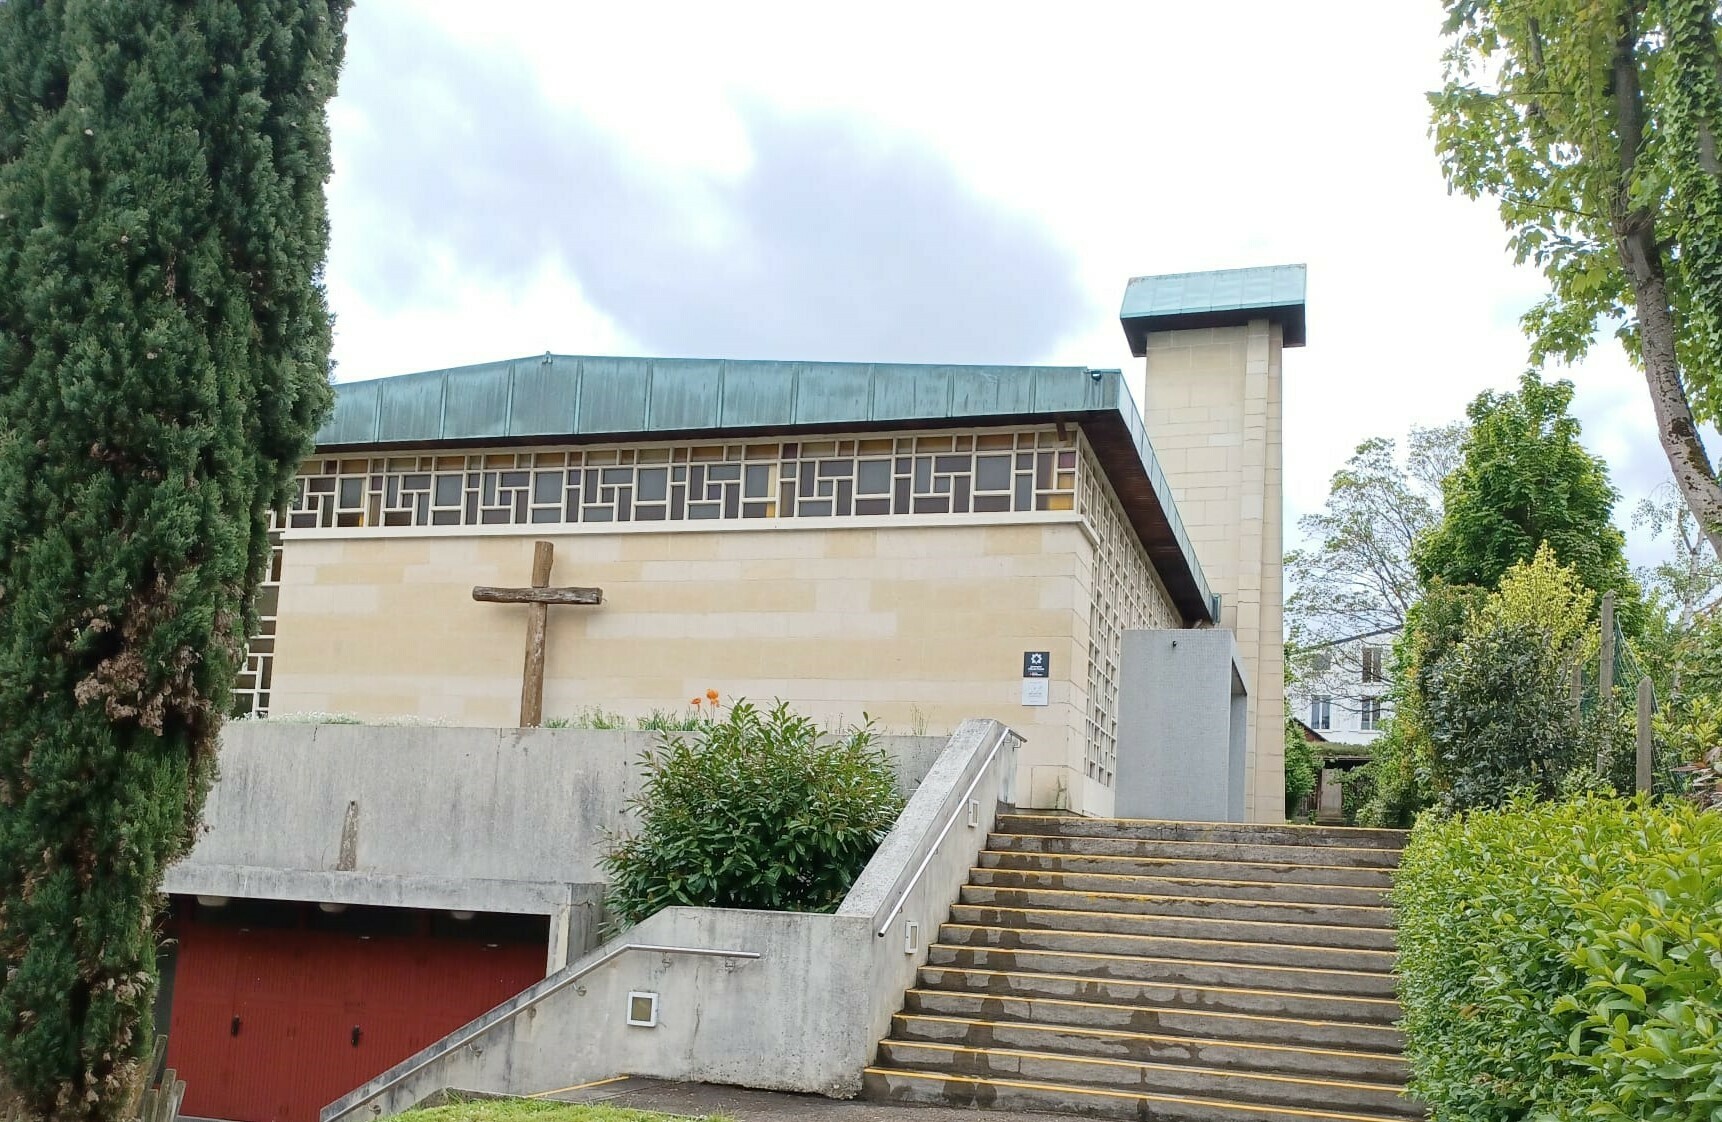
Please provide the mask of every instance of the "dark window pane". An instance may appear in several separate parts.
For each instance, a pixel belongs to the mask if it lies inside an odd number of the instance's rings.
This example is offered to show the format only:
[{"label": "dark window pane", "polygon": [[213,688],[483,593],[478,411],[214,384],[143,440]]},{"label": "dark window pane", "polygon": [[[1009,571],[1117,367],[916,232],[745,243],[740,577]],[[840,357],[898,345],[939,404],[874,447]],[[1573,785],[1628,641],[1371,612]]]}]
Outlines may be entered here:
[{"label": "dark window pane", "polygon": [[890,463],[886,461],[864,461],[859,466],[857,491],[862,494],[883,494],[889,491],[891,478]]},{"label": "dark window pane", "polygon": [[745,480],[745,492],[748,498],[764,498],[769,496],[771,481],[771,469],[769,465],[762,464],[748,465]]},{"label": "dark window pane", "polygon": [[975,489],[983,491],[1007,491],[1010,485],[1011,461],[1009,456],[977,456],[975,470]]},{"label": "dark window pane", "polygon": [[950,500],[948,496],[918,497],[914,504],[914,514],[949,513]]},{"label": "dark window pane", "polygon": [[944,455],[935,458],[935,467],[938,472],[947,474],[968,472],[971,467],[971,457],[964,455]]},{"label": "dark window pane", "polygon": [[648,468],[639,468],[638,485],[638,499],[643,502],[656,502],[666,500],[668,491],[668,472],[664,467]]}]

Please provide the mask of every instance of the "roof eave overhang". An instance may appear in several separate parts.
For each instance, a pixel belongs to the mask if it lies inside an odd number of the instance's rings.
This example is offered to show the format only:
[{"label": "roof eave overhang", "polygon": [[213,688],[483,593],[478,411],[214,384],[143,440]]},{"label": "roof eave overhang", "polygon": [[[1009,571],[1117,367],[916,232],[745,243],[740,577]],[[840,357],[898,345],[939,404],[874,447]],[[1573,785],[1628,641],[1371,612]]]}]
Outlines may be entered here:
[{"label": "roof eave overhang", "polygon": [[1133,356],[1146,357],[1148,335],[1155,332],[1221,327],[1244,326],[1254,320],[1265,319],[1282,327],[1282,345],[1286,347],[1303,347],[1306,341],[1306,311],[1303,302],[1240,309],[1202,310],[1169,314],[1121,317],[1121,321]]}]

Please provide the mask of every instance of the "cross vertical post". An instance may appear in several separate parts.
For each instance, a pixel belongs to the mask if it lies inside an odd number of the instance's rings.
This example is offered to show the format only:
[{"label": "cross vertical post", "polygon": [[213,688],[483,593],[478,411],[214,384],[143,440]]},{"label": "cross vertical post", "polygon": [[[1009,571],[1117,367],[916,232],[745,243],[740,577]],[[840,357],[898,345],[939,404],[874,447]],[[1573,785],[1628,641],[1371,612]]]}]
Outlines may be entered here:
[{"label": "cross vertical post", "polygon": [[[548,604],[541,600],[527,604],[527,632],[523,671],[520,721],[521,727],[539,727],[542,723],[543,684],[548,613]],[[546,541],[535,541],[530,586],[534,589],[548,588],[553,563],[553,543]]]},{"label": "cross vertical post", "polygon": [[476,586],[472,592],[474,600],[482,602],[524,604],[528,607],[528,623],[522,679],[520,727],[538,727],[542,722],[543,694],[548,609],[552,604],[596,606],[602,603],[602,590],[598,588],[574,587],[550,587],[549,582],[554,559],[554,547],[551,541],[535,541],[530,586],[523,588]]}]

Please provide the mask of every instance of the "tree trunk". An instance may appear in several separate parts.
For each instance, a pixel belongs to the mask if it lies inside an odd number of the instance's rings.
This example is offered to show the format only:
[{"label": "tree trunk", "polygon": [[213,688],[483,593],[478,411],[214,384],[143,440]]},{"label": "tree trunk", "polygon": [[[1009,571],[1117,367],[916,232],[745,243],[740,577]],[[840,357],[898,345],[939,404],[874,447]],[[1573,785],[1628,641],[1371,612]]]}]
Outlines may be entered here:
[{"label": "tree trunk", "polygon": [[1660,260],[1654,245],[1654,227],[1646,223],[1641,230],[1617,230],[1617,246],[1634,292],[1642,363],[1656,419],[1658,436],[1680,492],[1712,547],[1722,556],[1722,489],[1693,416],[1681,376],[1675,348],[1676,331]]},{"label": "tree trunk", "polygon": [[1637,35],[1630,11],[1623,15],[1612,64],[1620,177],[1610,219],[1618,254],[1632,287],[1642,363],[1656,418],[1659,439],[1672,470],[1677,487],[1713,548],[1722,556],[1722,488],[1697,427],[1683,381],[1676,347],[1677,333],[1652,211],[1632,204],[1631,189],[1645,124],[1636,53]]}]

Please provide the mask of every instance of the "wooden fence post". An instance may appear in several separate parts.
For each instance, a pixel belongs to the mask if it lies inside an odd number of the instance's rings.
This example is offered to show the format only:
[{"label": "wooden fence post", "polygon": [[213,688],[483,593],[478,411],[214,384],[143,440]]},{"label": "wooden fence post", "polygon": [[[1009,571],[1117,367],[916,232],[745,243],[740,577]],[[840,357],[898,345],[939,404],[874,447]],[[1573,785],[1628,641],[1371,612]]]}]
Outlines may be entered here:
[{"label": "wooden fence post", "polygon": [[1611,589],[1603,595],[1600,622],[1599,682],[1598,698],[1599,716],[1606,734],[1600,738],[1597,761],[1598,773],[1605,772],[1608,762],[1606,756],[1607,746],[1613,738],[1613,717],[1613,700],[1615,645],[1615,594]]},{"label": "wooden fence post", "polygon": [[1637,728],[1636,751],[1636,789],[1641,794],[1649,793],[1652,786],[1652,754],[1653,750],[1652,731],[1653,687],[1650,677],[1646,675],[1640,679],[1637,685],[1637,707],[1636,716]]}]

